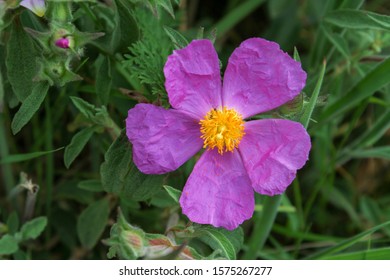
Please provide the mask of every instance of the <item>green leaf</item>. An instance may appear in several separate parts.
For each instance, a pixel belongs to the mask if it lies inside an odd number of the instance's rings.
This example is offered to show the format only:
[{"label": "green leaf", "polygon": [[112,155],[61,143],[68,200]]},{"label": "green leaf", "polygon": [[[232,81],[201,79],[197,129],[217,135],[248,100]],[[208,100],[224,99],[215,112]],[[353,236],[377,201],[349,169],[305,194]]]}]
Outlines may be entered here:
[{"label": "green leaf", "polygon": [[11,235],[7,234],[3,236],[2,236],[0,240],[0,255],[9,255],[15,253],[19,249],[17,240]]},{"label": "green leaf", "polygon": [[8,231],[9,233],[14,234],[18,231],[19,227],[19,219],[18,215],[16,211],[12,211],[14,212],[11,212],[7,219],[7,223]]},{"label": "green leaf", "polygon": [[21,236],[23,240],[34,239],[38,237],[43,231],[45,228],[47,224],[47,218],[45,217],[39,217],[25,223],[22,227],[20,231]]},{"label": "green leaf", "polygon": [[319,93],[321,89],[323,78],[325,74],[326,67],[326,63],[325,60],[322,66],[318,81],[312,94],[308,105],[306,106],[302,116],[300,119],[300,121],[305,128],[307,128],[312,114],[318,99]]},{"label": "green leaf", "polygon": [[63,147],[57,149],[49,151],[42,151],[29,153],[23,154],[17,154],[9,155],[1,159],[0,160],[0,164],[14,163],[19,162],[30,160],[36,158],[49,154],[59,151],[63,149]]},{"label": "green leaf", "polygon": [[34,86],[33,79],[37,73],[36,56],[36,52],[31,38],[24,30],[19,20],[15,20],[10,33],[10,37],[6,45],[7,47],[7,52],[6,63],[8,79],[17,98],[22,102],[32,93]]},{"label": "green leaf", "polygon": [[325,26],[322,26],[323,31],[326,36],[336,48],[347,60],[347,61],[350,60],[350,53],[347,42],[346,42],[345,38],[338,34],[332,33],[330,29]]},{"label": "green leaf", "polygon": [[78,187],[81,189],[93,192],[99,192],[103,191],[103,188],[100,180],[95,180],[91,179],[93,180],[85,180],[78,183]]},{"label": "green leaf", "polygon": [[390,17],[388,16],[366,11],[349,9],[340,10],[334,11],[328,14],[325,18],[325,22],[335,25],[339,27],[351,29],[373,29],[388,30],[390,25]]},{"label": "green leaf", "polygon": [[103,187],[106,192],[123,195],[127,198],[139,201],[148,199],[159,190],[161,189],[163,176],[159,175],[147,175],[140,172],[132,161],[132,152],[131,145],[124,131],[122,131],[121,135],[116,139],[105,154],[105,161],[101,166],[101,175]]},{"label": "green leaf", "polygon": [[296,47],[294,47],[293,59],[296,61],[301,62],[300,56],[298,51]]},{"label": "green leaf", "polygon": [[322,114],[320,120],[322,122],[332,119],[353,108],[364,100],[372,95],[378,90],[390,82],[389,76],[390,68],[390,58],[388,58],[378,65],[355,85],[355,86],[344,95],[339,98],[325,109]]},{"label": "green leaf", "polygon": [[91,204],[81,213],[77,221],[77,232],[82,245],[88,249],[91,249],[95,246],[103,232],[107,224],[109,216],[109,203],[107,199],[102,199]]},{"label": "green leaf", "polygon": [[378,230],[390,226],[390,221],[386,221],[388,222],[383,223],[363,232],[345,240],[332,247],[325,249],[317,253],[311,255],[306,258],[308,259],[327,259],[337,253],[352,246],[363,239],[364,238]]},{"label": "green leaf", "polygon": [[132,4],[128,1],[116,0],[113,1],[114,13],[114,23],[115,25],[114,29],[111,33],[110,43],[110,47],[109,51],[116,52],[126,52],[128,47],[134,42],[138,40],[139,36],[139,30],[137,24],[134,19],[130,5]]},{"label": "green leaf", "polygon": [[81,113],[89,120],[93,118],[95,113],[96,107],[88,102],[84,100],[81,98],[73,96],[70,96],[70,98],[72,102],[80,112]]},{"label": "green leaf", "polygon": [[28,123],[35,113],[40,107],[48,92],[49,88],[49,84],[46,82],[38,82],[34,87],[31,94],[24,100],[18,111],[13,118],[11,126],[13,134],[17,133]]},{"label": "green leaf", "polygon": [[93,134],[95,129],[94,125],[91,127],[85,128],[73,136],[70,144],[65,148],[64,159],[64,163],[67,169],[68,168],[69,168],[71,164],[75,159],[81,152]]},{"label": "green leaf", "polygon": [[243,232],[240,227],[232,231],[229,231],[222,228],[217,228],[210,226],[205,226],[194,226],[194,231],[192,235],[193,237],[197,237],[210,246],[213,250],[220,250],[222,256],[226,257],[228,259],[232,260],[236,259],[236,255],[241,248],[243,243]]},{"label": "green leaf", "polygon": [[163,188],[164,186],[164,188],[172,199],[177,203],[179,202],[180,197],[182,193],[182,192],[172,187],[164,185]]},{"label": "green leaf", "polygon": [[367,250],[343,254],[339,254],[332,256],[326,258],[326,259],[331,260],[389,260],[390,258],[390,247],[385,247],[387,248],[382,248]]},{"label": "green leaf", "polygon": [[167,26],[165,26],[164,29],[166,33],[169,37],[173,43],[176,49],[181,49],[185,47],[189,44],[188,40],[180,33],[177,31]]},{"label": "green leaf", "polygon": [[354,158],[380,158],[388,160],[390,160],[390,146],[386,146],[382,147],[377,147],[370,149],[360,150],[356,150],[350,153],[350,156]]},{"label": "green leaf", "polygon": [[96,92],[99,99],[103,105],[107,105],[109,99],[112,82],[111,63],[111,62],[108,56],[102,56],[102,58],[98,61],[96,77]]}]

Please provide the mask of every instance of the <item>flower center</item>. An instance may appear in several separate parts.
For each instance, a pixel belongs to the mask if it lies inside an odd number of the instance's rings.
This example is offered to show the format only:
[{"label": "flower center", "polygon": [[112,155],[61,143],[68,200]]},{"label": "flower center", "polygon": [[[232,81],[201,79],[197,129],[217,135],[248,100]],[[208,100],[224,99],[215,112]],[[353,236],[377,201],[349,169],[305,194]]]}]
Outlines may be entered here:
[{"label": "flower center", "polygon": [[208,112],[204,118],[204,119],[199,122],[201,126],[200,130],[202,134],[201,138],[204,140],[203,148],[213,149],[217,146],[219,154],[229,151],[233,152],[234,149],[237,148],[244,134],[244,122],[241,114],[240,114],[233,109],[228,109],[224,107],[221,109],[213,109]]}]

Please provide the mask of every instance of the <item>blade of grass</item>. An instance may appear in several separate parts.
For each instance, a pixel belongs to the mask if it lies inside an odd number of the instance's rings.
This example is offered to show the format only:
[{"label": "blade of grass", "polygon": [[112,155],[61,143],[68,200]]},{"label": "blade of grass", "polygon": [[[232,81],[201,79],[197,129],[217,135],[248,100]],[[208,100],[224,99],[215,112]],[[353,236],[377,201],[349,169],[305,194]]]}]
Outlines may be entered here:
[{"label": "blade of grass", "polygon": [[312,114],[316,104],[322,84],[322,83],[326,68],[326,61],[324,61],[320,72],[319,78],[317,82],[314,90],[311,96],[309,103],[306,107],[300,120],[300,121],[305,128],[307,128]]},{"label": "blade of grass", "polygon": [[248,243],[248,248],[243,257],[243,259],[248,260],[252,260],[256,259],[257,252],[262,249],[270,232],[275,219],[282,196],[280,195],[270,197],[265,197],[263,205],[264,205],[263,210],[261,213],[256,214],[254,219],[255,223],[254,228]]},{"label": "blade of grass", "polygon": [[216,28],[220,38],[221,37],[222,37],[237,24],[262,4],[266,1],[264,0],[248,0],[243,3],[237,7],[233,9],[224,17],[216,24],[214,28]]},{"label": "blade of grass", "polygon": [[365,99],[369,97],[384,86],[390,82],[389,76],[390,70],[390,58],[388,58],[377,66],[369,73],[357,83],[354,87],[332,104],[325,109],[322,114],[319,120],[321,122],[325,122],[330,120],[353,108],[358,104]]},{"label": "blade of grass", "polygon": [[364,238],[376,231],[381,229],[387,226],[390,226],[390,221],[386,221],[388,222],[383,223],[365,231],[345,240],[341,242],[336,245],[309,256],[305,259],[327,259],[332,256],[336,253],[348,248],[360,241]]},{"label": "blade of grass", "polygon": [[332,256],[327,259],[332,260],[389,260],[390,258],[390,248],[388,247],[386,248],[382,248],[370,250],[360,251],[351,253],[343,254],[339,254]]},{"label": "blade of grass", "polygon": [[15,154],[4,156],[4,158],[2,154],[2,158],[0,160],[0,164],[6,164],[20,162],[27,161],[36,158],[53,153],[63,149],[63,147],[57,149],[48,151],[42,151],[29,153],[21,154]]}]

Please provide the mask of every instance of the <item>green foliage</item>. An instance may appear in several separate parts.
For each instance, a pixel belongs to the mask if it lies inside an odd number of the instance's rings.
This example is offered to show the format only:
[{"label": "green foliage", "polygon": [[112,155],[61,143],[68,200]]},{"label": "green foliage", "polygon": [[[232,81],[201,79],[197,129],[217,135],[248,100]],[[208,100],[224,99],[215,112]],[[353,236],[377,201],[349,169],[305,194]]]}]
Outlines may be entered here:
[{"label": "green foliage", "polygon": [[23,102],[32,92],[34,88],[34,84],[33,79],[36,75],[37,66],[36,65],[36,54],[32,39],[24,30],[20,22],[16,22],[12,26],[12,28],[7,46],[7,55],[6,60],[8,80],[12,86],[12,88],[19,101]]},{"label": "green foliage", "polygon": [[49,85],[45,82],[40,82],[35,85],[31,93],[23,102],[19,110],[15,115],[12,122],[11,126],[13,134],[17,133],[28,123],[33,116],[39,109],[49,90]]},{"label": "green foliage", "polygon": [[47,218],[45,217],[39,217],[27,222],[22,226],[20,231],[21,239],[22,240],[34,239],[38,237],[43,231],[47,225]]},{"label": "green foliage", "polygon": [[85,248],[90,249],[94,247],[98,241],[104,230],[107,224],[109,215],[109,203],[107,199],[102,199],[95,202],[90,205],[85,209],[81,213],[77,221],[77,231],[79,239],[81,243]]},{"label": "green foliage", "polygon": [[[151,0],[79,1],[49,1],[45,18],[38,18],[14,1],[0,2],[0,105],[0,259],[80,258],[85,259],[116,258],[125,259],[389,259],[390,216],[389,169],[390,89],[389,78],[390,22],[385,1],[342,0],[310,1],[265,0],[227,1],[189,1]],[[297,97],[282,106],[253,118],[284,118],[302,123],[311,135],[312,147],[307,164],[297,172],[297,177],[283,195],[271,197],[257,195],[254,216],[233,231],[193,223],[181,212],[180,197],[184,186],[200,155],[196,155],[177,170],[163,175],[145,175],[138,170],[132,159],[132,146],[125,133],[126,113],[138,103],[149,103],[157,106],[170,107],[165,88],[164,66],[168,56],[196,39],[209,38],[216,47],[223,77],[229,57],[240,43],[250,37],[261,37],[279,43],[281,49],[300,62],[307,75],[306,87]],[[21,169],[28,174],[22,184],[17,183]],[[58,39],[68,40],[69,47],[57,46]]]},{"label": "green foliage", "polygon": [[9,230],[10,234],[3,235],[0,239],[0,255],[10,255],[16,253],[19,249],[20,244],[31,239],[35,239],[39,237],[47,226],[47,217],[38,217],[24,223],[19,231],[17,231],[17,227],[10,225],[14,223],[18,218],[14,211],[15,214],[10,215],[9,222]]},{"label": "green foliage", "polygon": [[163,176],[157,175],[147,175],[140,172],[132,161],[132,153],[131,146],[125,134],[124,130],[121,135],[117,139],[110,147],[105,155],[105,161],[101,167],[101,174],[103,187],[106,192],[122,195],[124,198],[139,201],[148,199],[162,187],[162,182]]},{"label": "green foliage", "polygon": [[0,240],[0,255],[9,255],[15,253],[18,249],[18,243],[15,237],[11,235],[5,234]]},{"label": "green foliage", "polygon": [[80,153],[83,149],[94,133],[95,127],[87,127],[89,128],[85,128],[73,136],[73,137],[70,144],[65,148],[64,159],[65,166],[68,168],[75,159]]},{"label": "green foliage", "polygon": [[103,105],[107,105],[109,98],[111,89],[112,81],[112,75],[110,58],[106,56],[102,56],[102,58],[97,65],[96,82],[96,92],[98,97]]}]

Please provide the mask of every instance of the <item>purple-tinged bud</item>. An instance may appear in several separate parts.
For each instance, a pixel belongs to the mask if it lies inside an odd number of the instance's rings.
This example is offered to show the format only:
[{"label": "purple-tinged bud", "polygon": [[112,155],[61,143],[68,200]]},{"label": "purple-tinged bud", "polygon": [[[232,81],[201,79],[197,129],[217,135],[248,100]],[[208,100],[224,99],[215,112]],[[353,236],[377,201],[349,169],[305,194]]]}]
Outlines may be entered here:
[{"label": "purple-tinged bud", "polygon": [[70,42],[68,38],[61,38],[55,41],[55,45],[60,48],[67,49],[70,47]]}]

